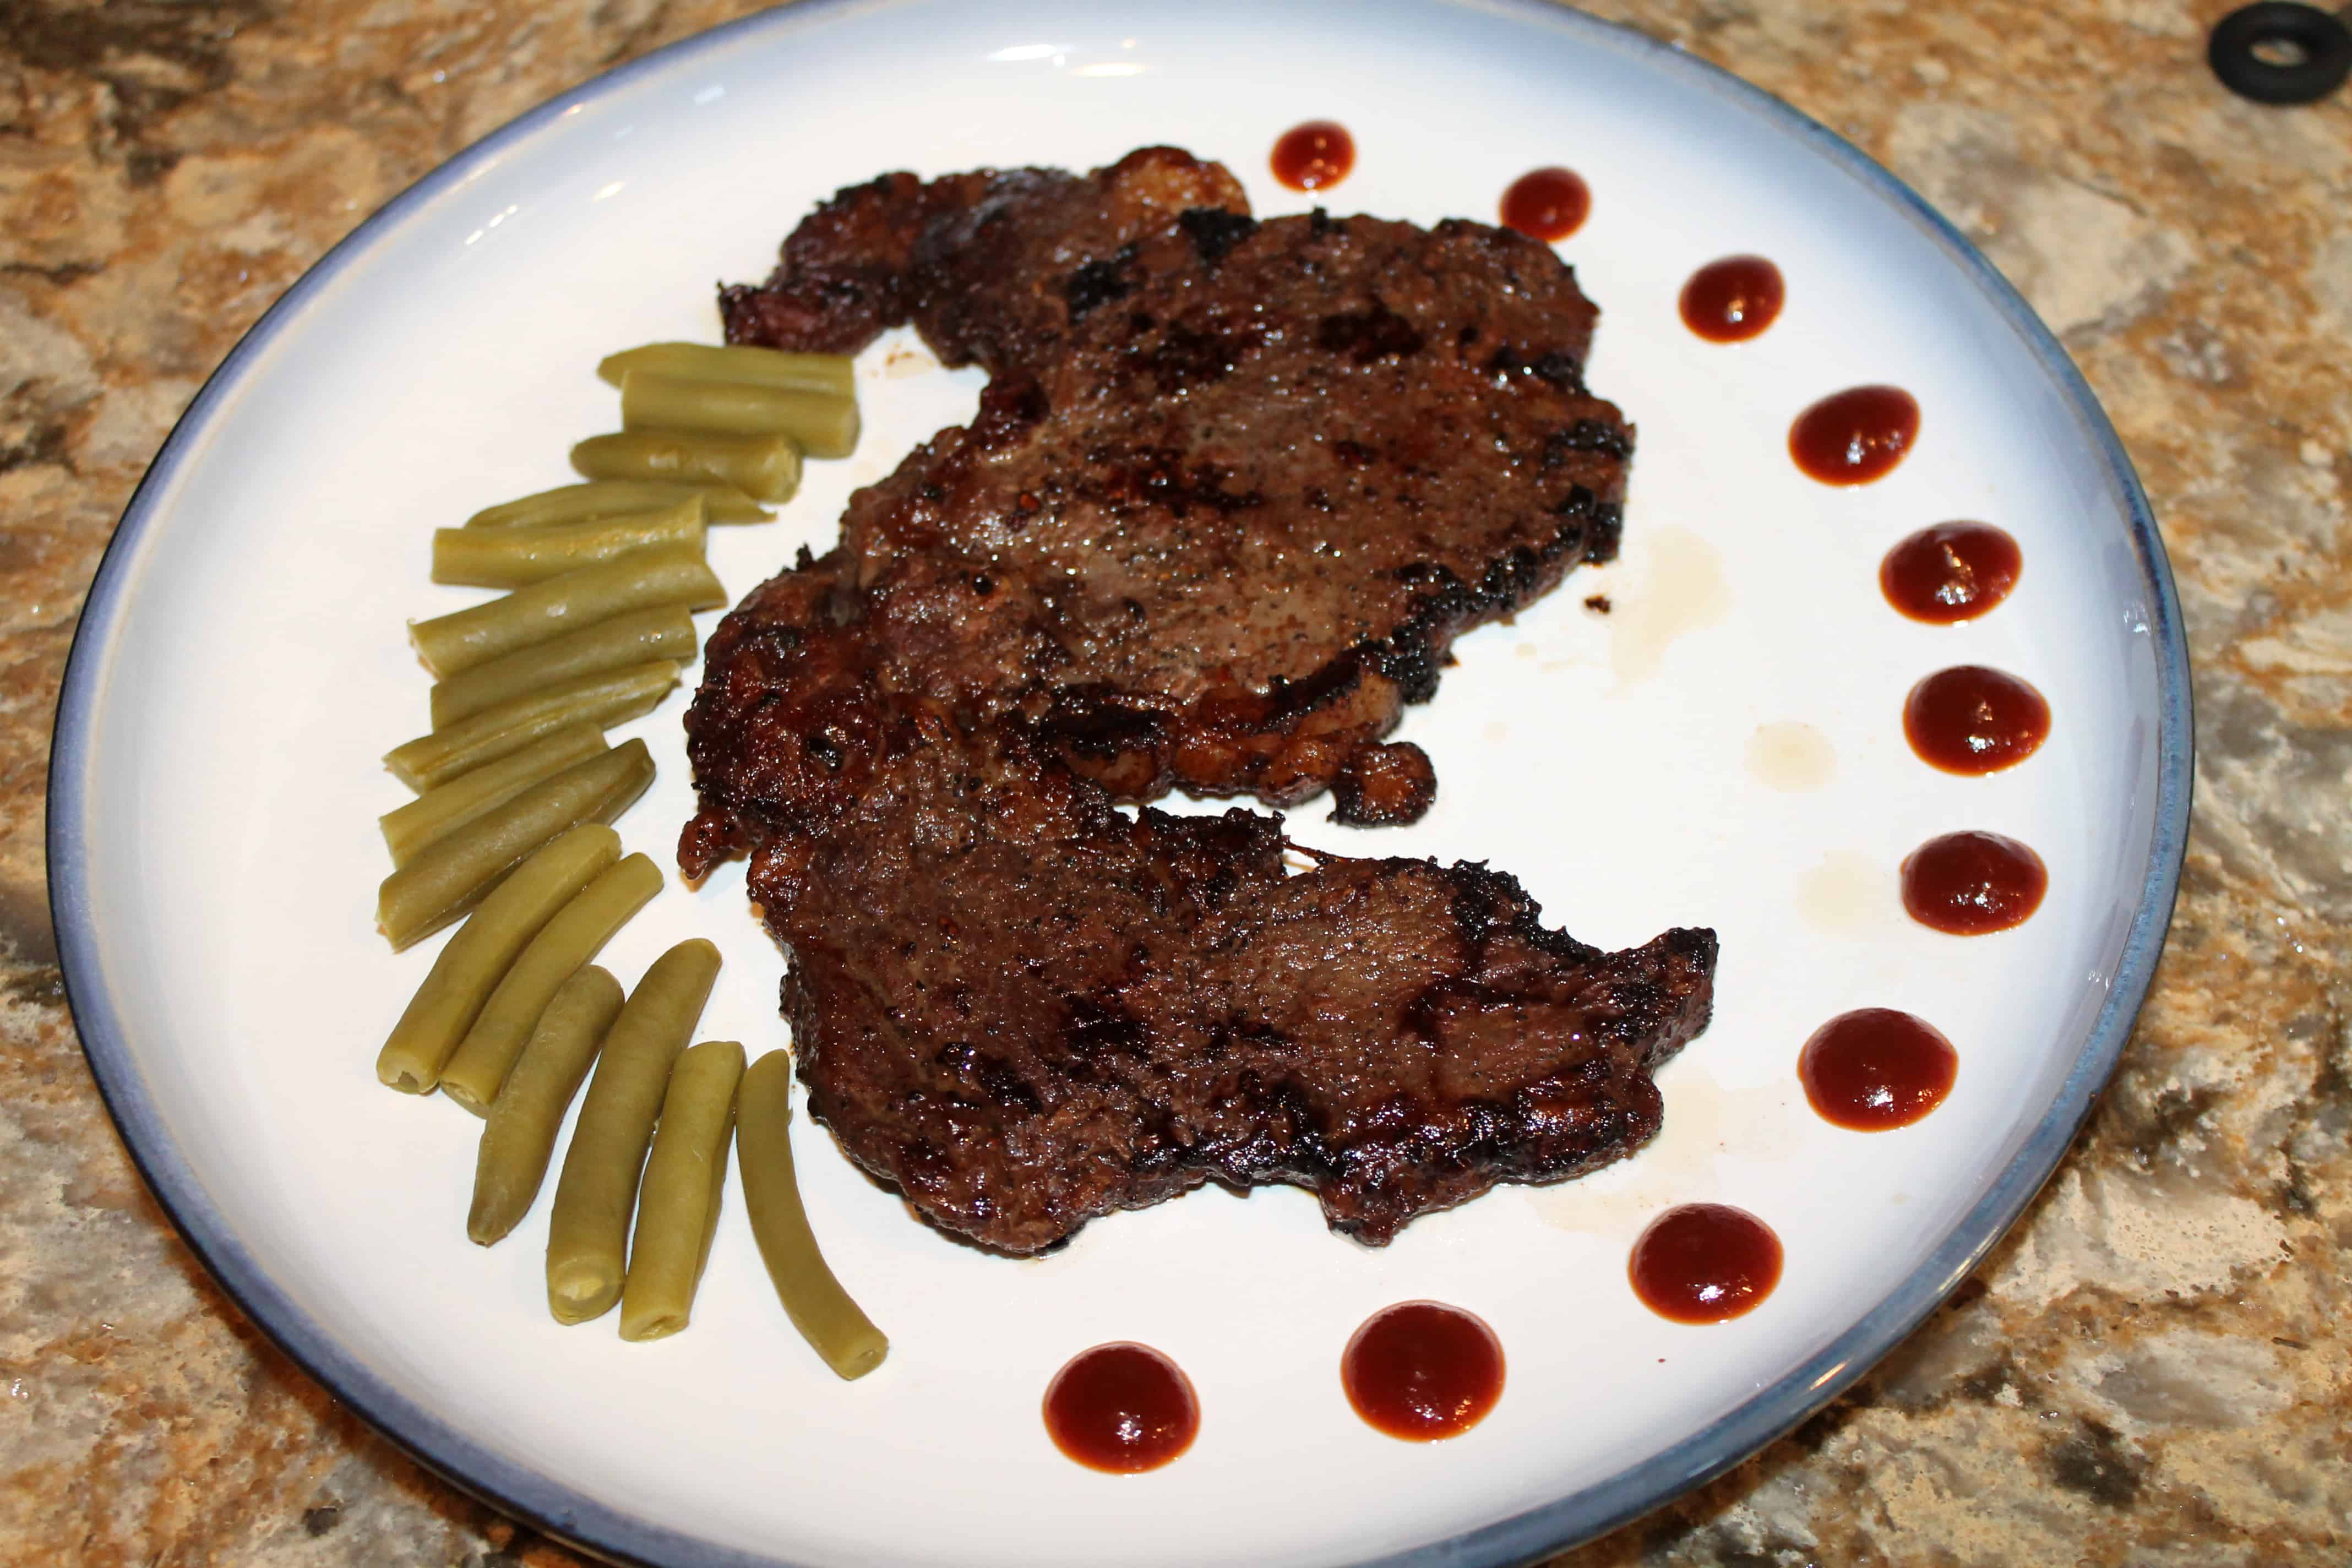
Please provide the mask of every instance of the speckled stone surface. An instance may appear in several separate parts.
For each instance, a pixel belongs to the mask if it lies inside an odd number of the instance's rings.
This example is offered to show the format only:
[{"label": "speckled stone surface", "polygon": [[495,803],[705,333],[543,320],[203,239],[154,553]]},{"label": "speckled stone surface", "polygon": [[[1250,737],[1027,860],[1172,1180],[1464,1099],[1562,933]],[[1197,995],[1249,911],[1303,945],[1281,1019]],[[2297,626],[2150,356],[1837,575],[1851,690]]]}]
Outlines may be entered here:
[{"label": "speckled stone surface", "polygon": [[[2352,1236],[2352,90],[2305,110],[2257,109],[2223,94],[2202,66],[2203,34],[2233,0],[1906,5],[1888,0],[1645,0],[1605,11],[1736,69],[1848,135],[1940,205],[2017,281],[2073,352],[2120,427],[2164,522],[2191,630],[2201,731],[2195,822],[2179,909],[2148,1008],[2090,1131],[2014,1236],[1926,1327],[1836,1405],[1732,1474],[1557,1567],[1845,1564],[2323,1565],[2352,1562],[2352,1352],[2343,1249]],[[32,1565],[562,1565],[576,1561],[417,1470],[278,1354],[208,1283],[145,1194],[100,1108],[64,1007],[46,914],[41,817],[50,714],[80,598],[130,489],[194,388],[266,305],[364,214],[481,133],[597,69],[748,9],[708,0],[615,0],[569,5],[452,0],[0,0],[0,1563]]]}]

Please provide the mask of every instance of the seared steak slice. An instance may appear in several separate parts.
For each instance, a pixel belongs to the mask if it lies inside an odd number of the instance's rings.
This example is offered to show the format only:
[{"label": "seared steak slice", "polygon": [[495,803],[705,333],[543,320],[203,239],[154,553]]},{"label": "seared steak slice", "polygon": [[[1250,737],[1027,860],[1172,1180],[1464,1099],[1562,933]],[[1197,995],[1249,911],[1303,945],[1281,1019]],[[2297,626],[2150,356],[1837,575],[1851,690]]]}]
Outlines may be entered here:
[{"label": "seared steak slice", "polygon": [[[1294,804],[1348,772],[1370,778],[1382,760],[1350,761],[1393,729],[1402,703],[1432,696],[1453,637],[1544,594],[1578,562],[1613,554],[1631,434],[1616,409],[1583,392],[1580,374],[1596,313],[1550,249],[1510,232],[1457,221],[1434,227],[1318,215],[1253,224],[1223,171],[1161,148],[1084,178],[1036,169],[919,182],[900,174],[843,193],[796,230],[770,284],[725,297],[730,337],[790,348],[856,346],[887,323],[910,318],[944,358],[977,360],[994,374],[973,425],[943,432],[851,501],[841,542],[880,680],[982,724],[1016,717],[1038,728],[1070,764],[1127,800],[1150,800],[1171,787]],[[693,726],[709,845],[743,847],[770,821],[833,809],[823,801],[766,796],[730,755],[766,745],[703,738],[743,717],[709,693],[736,679],[715,650]],[[1428,802],[1428,786],[1394,795],[1380,820],[1411,820]]]}]

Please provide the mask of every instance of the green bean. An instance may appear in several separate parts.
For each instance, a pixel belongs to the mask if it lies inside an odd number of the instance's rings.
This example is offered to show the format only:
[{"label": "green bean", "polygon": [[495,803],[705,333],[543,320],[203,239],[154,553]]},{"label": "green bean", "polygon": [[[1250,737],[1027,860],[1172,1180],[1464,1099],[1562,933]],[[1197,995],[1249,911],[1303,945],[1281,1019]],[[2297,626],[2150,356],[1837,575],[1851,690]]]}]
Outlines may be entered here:
[{"label": "green bean", "polygon": [[858,408],[851,398],[824,392],[663,375],[632,369],[622,383],[622,420],[625,430],[668,430],[749,436],[782,434],[793,438],[807,455],[822,458],[842,458],[854,452],[859,431]]},{"label": "green bean", "polygon": [[425,667],[438,679],[444,679],[494,658],[626,612],[677,604],[698,611],[725,605],[726,592],[697,550],[665,547],[562,574],[461,611],[409,625],[410,638]]},{"label": "green bean", "polygon": [[436,684],[430,690],[430,711],[436,730],[444,730],[479,712],[548,689],[551,685],[659,659],[681,663],[692,660],[699,647],[690,613],[682,606],[671,605],[633,612],[594,623],[557,638],[521,648]]},{"label": "green bean", "polygon": [[457,776],[378,819],[395,868],[407,864],[425,847],[484,812],[493,808],[562,769],[606,749],[605,738],[593,723],[582,721],[562,726],[509,755]]},{"label": "green bean", "polygon": [[478,1015],[459,1047],[440,1072],[440,1089],[475,1115],[488,1115],[544,1010],[565,980],[596,955],[605,942],[660,889],[663,877],[650,858],[641,853],[629,856],[606,871],[549,921],[517,959]]},{"label": "green bean", "polygon": [[636,740],[577,763],[447,835],[383,880],[379,890],[377,922],[397,952],[469,911],[535,850],[569,828],[587,821],[610,822],[633,803],[653,779],[655,767],[643,741]]},{"label": "green bean", "polygon": [[672,661],[658,660],[573,679],[511,700],[404,743],[384,755],[387,767],[403,781],[420,793],[520,751],[557,730],[583,721],[607,728],[649,712],[677,681],[679,667]]},{"label": "green bean", "polygon": [[549,1306],[557,1321],[571,1325],[598,1317],[618,1300],[625,1280],[624,1257],[640,1173],[673,1064],[690,1037],[716,978],[721,958],[714,943],[696,938],[671,947],[648,969],[608,1033],[563,1162],[551,1212],[546,1266]]},{"label": "green bean", "polygon": [[510,875],[446,943],[381,1049],[376,1070],[383,1084],[411,1093],[428,1093],[487,998],[530,939],[572,898],[620,858],[620,838],[609,826],[585,823],[556,837]]},{"label": "green bean", "polygon": [[772,521],[773,516],[750,497],[730,486],[635,480],[608,480],[569,484],[489,507],[473,514],[464,525],[468,528],[556,525],[662,509],[698,496],[704,502],[707,523],[755,522]]},{"label": "green bean", "polygon": [[618,388],[632,371],[704,380],[813,390],[846,397],[854,395],[854,359],[842,355],[793,353],[752,346],[661,342],[609,355],[597,365],[598,376]]},{"label": "green bean", "polygon": [[589,437],[574,446],[570,456],[575,470],[591,479],[627,479],[731,486],[764,502],[787,500],[798,487],[801,450],[790,438],[780,435],[758,437],[707,435],[635,430]]},{"label": "green bean", "polygon": [[591,965],[571,975],[550,1000],[487,1120],[480,1142],[467,1233],[474,1242],[488,1247],[508,1235],[529,1211],[543,1182],[562,1117],[585,1077],[623,1002],[623,987],[606,970]]},{"label": "green bean", "polygon": [[770,1278],[793,1324],[838,1376],[854,1380],[878,1366],[887,1352],[887,1342],[837,1282],[815,1244],[796,1184],[789,1135],[791,1060],[788,1053],[778,1049],[762,1057],[745,1073],[739,1093],[737,1152],[748,1215]]},{"label": "green bean", "polygon": [[431,577],[434,583],[498,588],[521,587],[588,565],[661,546],[677,546],[701,552],[706,540],[701,500],[691,498],[664,510],[559,525],[438,530],[433,538]]},{"label": "green bean", "polygon": [[736,1090],[744,1069],[745,1050],[738,1042],[711,1040],[688,1047],[671,1070],[642,1185],[621,1304],[620,1335],[625,1341],[664,1338],[687,1327],[717,1223],[735,1112]]}]

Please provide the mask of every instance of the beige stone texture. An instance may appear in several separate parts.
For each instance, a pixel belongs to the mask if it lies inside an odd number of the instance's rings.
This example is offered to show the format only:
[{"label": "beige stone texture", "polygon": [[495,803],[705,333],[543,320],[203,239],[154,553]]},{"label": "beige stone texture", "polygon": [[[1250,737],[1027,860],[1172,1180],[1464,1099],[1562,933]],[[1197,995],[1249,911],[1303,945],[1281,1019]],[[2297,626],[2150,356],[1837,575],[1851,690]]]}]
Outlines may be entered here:
[{"label": "beige stone texture", "polygon": [[[1728,67],[1846,134],[1951,214],[2057,329],[2120,427],[2159,513],[2185,599],[2201,726],[2194,830],[2178,914],[2156,986],[2115,1081],[2056,1181],[1978,1276],[1850,1394],[1751,1461],[1555,1568],[1797,1568],[1803,1564],[2201,1568],[2352,1563],[2352,1345],[2343,1250],[2352,1236],[2352,90],[2303,110],[2261,109],[2223,93],[2202,65],[2203,35],[2234,0],[1908,5],[1885,0],[1610,0],[1605,13]],[[386,1568],[572,1563],[573,1557],[418,1470],[286,1361],[210,1285],[145,1193],[101,1110],[64,1005],[44,894],[43,791],[51,711],[79,603],[116,518],[177,411],[265,306],[367,212],[498,123],[604,68],[750,8],[722,0],[0,0],[0,1563],[29,1568]]]}]

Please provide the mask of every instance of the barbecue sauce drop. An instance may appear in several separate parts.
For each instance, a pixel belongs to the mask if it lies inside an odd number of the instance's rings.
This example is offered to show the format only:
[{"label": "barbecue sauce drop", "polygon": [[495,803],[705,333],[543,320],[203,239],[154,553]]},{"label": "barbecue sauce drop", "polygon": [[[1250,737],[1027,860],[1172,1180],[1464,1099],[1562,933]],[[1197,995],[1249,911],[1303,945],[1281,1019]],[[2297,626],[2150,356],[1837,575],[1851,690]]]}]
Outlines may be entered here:
[{"label": "barbecue sauce drop", "polygon": [[1280,183],[1295,191],[1323,190],[1342,181],[1353,168],[1355,149],[1351,134],[1337,121],[1315,121],[1297,125],[1277,140],[1269,161],[1273,174]]},{"label": "barbecue sauce drop", "polygon": [[1701,338],[1717,343],[1742,342],[1759,336],[1778,318],[1786,299],[1782,275],[1770,260],[1755,255],[1723,258],[1700,268],[1686,281],[1680,298],[1680,311],[1686,327]]},{"label": "barbecue sauce drop", "polygon": [[1824,485],[1853,486],[1874,481],[1893,470],[1915,444],[1920,426],[1920,411],[1916,401],[1899,387],[1865,384],[1823,397],[1802,412],[1791,425],[1789,449],[1799,468]]},{"label": "barbecue sauce drop", "polygon": [[1915,1016],[1889,1008],[1865,1008],[1839,1015],[1815,1031],[1800,1052],[1799,1075],[1811,1105],[1823,1119],[1842,1128],[1863,1131],[1885,1131],[1912,1124],[1933,1111],[1948,1095],[1957,1076],[1958,1055],[1942,1034]]},{"label": "barbecue sauce drop", "polygon": [[1136,1473],[1159,1468],[1180,1457],[1192,1444],[1199,1428],[1199,1405],[1190,1381],[1171,1359],[1152,1348],[1131,1342],[1113,1342],[1084,1351],[1058,1371],[1045,1394],[1043,1412],[1047,1433],[1066,1456],[1091,1468],[1114,1473]]},{"label": "barbecue sauce drop", "polygon": [[2032,754],[2048,736],[2052,721],[2048,703],[2032,685],[2016,677],[1984,666],[1959,666],[1927,676],[1913,687],[1904,705],[1904,729],[1913,751],[1924,762],[1947,773],[1984,775],[2011,766]]},{"label": "barbecue sauce drop", "polygon": [[1341,1381],[1352,1406],[1370,1426],[1391,1436],[1411,1441],[1429,1441],[1458,1436],[1483,1419],[1500,1399],[1506,1368],[1500,1341],[1482,1320],[1465,1310],[1433,1301],[1411,1301],[1386,1308],[1365,1321],[1350,1339],[1341,1360]]},{"label": "barbecue sauce drop", "polygon": [[1582,226],[1591,210],[1591,191],[1585,181],[1572,171],[1559,167],[1545,167],[1526,174],[1509,186],[1500,202],[1499,216],[1503,226],[1548,244],[1568,238]]},{"label": "barbecue sauce drop", "polygon": [[1783,1248],[1775,1232],[1755,1215],[1724,1204],[1692,1204],[1670,1208],[1652,1221],[1635,1242],[1629,1259],[1629,1279],[1639,1300],[1660,1316],[1685,1324],[1711,1324],[1740,1316],[1759,1304],[1777,1287],[1782,1270]]},{"label": "barbecue sauce drop", "polygon": [[2047,890],[2047,870],[2040,857],[2025,844],[2000,835],[1973,830],[1944,835],[1927,841],[1905,860],[1901,868],[1902,899],[1907,913],[1926,926],[1953,935],[1975,935],[2011,929],[2033,915]]},{"label": "barbecue sauce drop", "polygon": [[1881,589],[1891,605],[1906,617],[1933,624],[1953,624],[1983,616],[2005,599],[2016,584],[2021,569],[2021,552],[2015,540],[2002,530],[1982,523],[1957,521],[1934,525],[1908,535],[1886,553],[1880,570]]}]

